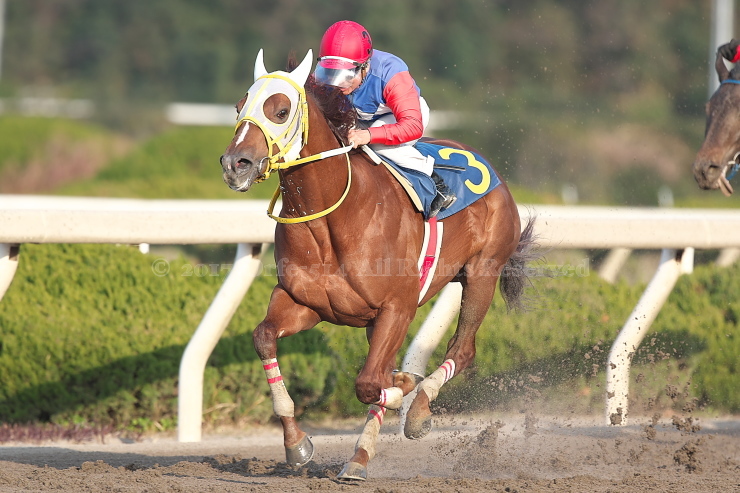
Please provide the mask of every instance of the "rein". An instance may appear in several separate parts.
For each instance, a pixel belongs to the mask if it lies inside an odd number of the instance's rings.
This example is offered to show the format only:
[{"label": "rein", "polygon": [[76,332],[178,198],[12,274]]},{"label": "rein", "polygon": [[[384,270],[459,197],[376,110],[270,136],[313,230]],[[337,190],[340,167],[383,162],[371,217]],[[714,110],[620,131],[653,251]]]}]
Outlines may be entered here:
[{"label": "rein", "polygon": [[[278,185],[268,206],[267,215],[275,221],[285,224],[302,223],[328,215],[342,204],[350,189],[352,177],[350,159],[348,153],[353,148],[353,144],[311,155],[306,157],[288,161],[284,161],[284,157],[296,143],[297,136],[302,136],[302,147],[306,145],[308,141],[309,124],[308,115],[308,104],[305,89],[297,84],[292,79],[279,74],[274,73],[264,75],[259,79],[270,78],[279,79],[287,82],[299,93],[299,100],[298,107],[291,121],[282,134],[276,135],[261,122],[247,112],[245,116],[239,119],[235,127],[235,135],[242,123],[247,122],[255,124],[262,132],[268,144],[267,168],[253,183],[259,183],[269,178],[272,172],[344,154],[346,155],[348,170],[348,178],[345,191],[336,203],[323,211],[303,217],[291,218],[280,217],[273,214],[274,207],[281,194],[281,187]],[[286,144],[282,142],[289,132],[295,129],[295,133]],[[279,153],[273,154],[273,146],[278,146]]]},{"label": "rein", "polygon": [[[275,205],[281,194],[281,190],[280,186],[277,187],[269,204],[267,212],[268,216],[279,223],[288,224],[300,223],[305,222],[325,216],[338,208],[347,196],[350,190],[352,177],[350,159],[347,153],[352,147],[351,145],[346,147],[332,150],[333,151],[325,151],[335,156],[344,152],[347,160],[348,176],[347,184],[343,194],[335,204],[324,210],[317,213],[302,217],[292,218],[286,218],[278,216],[272,214]],[[278,169],[283,169],[307,162],[322,159],[317,157],[325,153],[322,153],[287,163],[282,163],[286,166],[282,166]]]},{"label": "rein", "polygon": [[740,163],[737,159],[740,157],[740,153],[737,153],[734,157],[734,159],[728,162],[728,166],[731,166],[728,173],[726,173],[725,178],[730,181],[740,170]]}]

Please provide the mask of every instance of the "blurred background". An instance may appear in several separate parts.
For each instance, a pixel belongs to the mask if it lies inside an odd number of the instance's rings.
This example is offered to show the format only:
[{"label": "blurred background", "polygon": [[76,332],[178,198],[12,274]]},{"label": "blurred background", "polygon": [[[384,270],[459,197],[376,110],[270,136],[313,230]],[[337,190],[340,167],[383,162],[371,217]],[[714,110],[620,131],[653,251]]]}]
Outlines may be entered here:
[{"label": "blurred background", "polygon": [[[354,19],[369,28],[376,47],[403,57],[438,119],[435,135],[458,139],[479,148],[512,184],[517,200],[532,203],[705,206],[733,207],[733,200],[698,190],[689,169],[704,133],[703,107],[708,95],[712,1],[679,0],[556,0],[524,2],[504,0],[338,2],[327,0],[155,0],[6,0],[0,83],[0,193],[49,193],[138,197],[243,198],[221,183],[218,158],[232,136],[230,126],[180,126],[167,119],[171,103],[234,104],[250,86],[256,51],[265,48],[267,69],[283,69],[291,50],[300,58],[310,47],[316,51],[324,29],[337,20]],[[262,186],[249,193],[254,197],[268,197],[273,188]]]},{"label": "blurred background", "polygon": [[[697,189],[690,168],[702,140],[715,46],[711,46],[712,0],[455,0],[341,2],[325,0],[0,0],[0,193],[155,198],[268,198],[275,183],[253,187],[246,195],[231,191],[222,181],[219,157],[233,136],[234,106],[252,83],[255,55],[263,47],[268,70],[283,69],[291,52],[301,58],[310,47],[316,52],[324,30],[336,20],[351,19],[367,26],[377,48],[397,54],[407,62],[433,112],[436,136],[453,138],[479,148],[508,181],[519,203],[736,208],[737,200]],[[104,245],[23,245],[17,274],[0,307],[0,419],[2,423],[50,422],[65,426],[102,424],[138,431],[175,429],[178,366],[182,351],[222,283],[235,254],[235,245],[159,246],[146,255],[133,248]],[[659,251],[634,252],[614,285],[599,278],[595,272],[606,251],[548,251],[546,261],[558,266],[585,266],[585,276],[534,279],[537,310],[519,315],[507,314],[498,296],[479,334],[478,363],[440,405],[453,410],[468,402],[486,408],[528,408],[541,387],[551,386],[550,401],[562,399],[572,412],[602,412],[605,353],[658,265]],[[646,413],[684,411],[697,403],[705,412],[738,413],[739,309],[731,302],[740,295],[740,266],[724,269],[715,264],[718,251],[697,251],[696,273],[682,278],[654,326],[654,335],[636,359],[636,373],[650,375],[634,389]],[[205,418],[208,424],[268,422],[273,414],[264,373],[252,347],[251,330],[263,316],[275,278],[266,274],[256,280],[206,367]],[[281,341],[281,365],[300,412],[314,408],[317,415],[358,416],[365,412],[349,390],[367,351],[364,331],[322,324],[315,330]],[[219,121],[194,126],[198,108],[183,104],[218,105]],[[171,259],[171,272],[163,278],[151,273],[155,256]],[[422,306],[410,330],[412,336],[430,309]],[[442,361],[441,347],[432,360]]]}]

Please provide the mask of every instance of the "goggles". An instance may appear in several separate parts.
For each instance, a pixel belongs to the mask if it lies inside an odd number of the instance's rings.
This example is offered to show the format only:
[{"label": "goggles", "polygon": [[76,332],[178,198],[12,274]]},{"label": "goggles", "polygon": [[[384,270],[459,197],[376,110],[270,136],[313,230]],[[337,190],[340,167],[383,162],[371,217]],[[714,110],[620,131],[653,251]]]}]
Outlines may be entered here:
[{"label": "goggles", "polygon": [[318,63],[314,72],[315,79],[322,84],[334,86],[343,89],[349,88],[362,67],[362,64],[343,57],[338,57],[329,56],[320,58]]}]

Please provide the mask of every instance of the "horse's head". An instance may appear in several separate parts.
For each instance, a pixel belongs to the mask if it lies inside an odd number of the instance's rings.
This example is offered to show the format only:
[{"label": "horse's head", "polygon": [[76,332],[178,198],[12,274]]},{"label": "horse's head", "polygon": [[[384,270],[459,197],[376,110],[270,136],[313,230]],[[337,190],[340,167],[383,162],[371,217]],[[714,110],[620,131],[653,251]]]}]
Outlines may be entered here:
[{"label": "horse's head", "polygon": [[721,85],[710,99],[706,106],[706,118],[705,139],[697,155],[692,167],[695,178],[700,188],[707,190],[714,190],[719,188],[726,196],[730,196],[733,190],[726,175],[728,168],[740,159],[740,81],[736,79],[740,76],[740,67],[735,69],[731,73],[725,65],[722,55],[718,53],[715,66]]},{"label": "horse's head", "polygon": [[268,73],[265,68],[261,49],[255,63],[254,83],[243,98],[238,102],[236,108],[238,113],[235,135],[221,158],[224,181],[235,191],[247,191],[252,184],[263,180],[268,177],[277,161],[281,159],[290,160],[296,158],[307,139],[308,126],[307,122],[308,114],[306,97],[304,86],[312,67],[312,51],[310,50],[299,66],[289,73],[281,71]]}]

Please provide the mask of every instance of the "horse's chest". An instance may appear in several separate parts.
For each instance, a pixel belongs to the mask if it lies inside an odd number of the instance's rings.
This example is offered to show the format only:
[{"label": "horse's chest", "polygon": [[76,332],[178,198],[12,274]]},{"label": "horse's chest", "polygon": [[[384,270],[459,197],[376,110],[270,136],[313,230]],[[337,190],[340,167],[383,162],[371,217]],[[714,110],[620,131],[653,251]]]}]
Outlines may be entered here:
[{"label": "horse's chest", "polygon": [[279,280],[284,289],[299,303],[309,307],[321,315],[324,320],[331,321],[340,321],[339,314],[343,314],[354,318],[363,317],[368,313],[369,306],[366,300],[359,296],[351,278],[346,275],[346,267],[332,259],[322,258],[318,253],[314,254],[307,250],[304,255],[287,257],[277,261]]},{"label": "horse's chest", "polygon": [[[366,230],[364,234],[347,232],[346,237],[352,239],[343,242],[331,241],[330,235],[278,236],[282,241],[276,243],[276,258],[281,284],[297,302],[313,309],[325,320],[350,325],[362,325],[361,321],[367,321],[375,317],[378,308],[390,302],[398,302],[400,298],[411,296],[411,304],[415,305],[418,294],[418,277],[415,260],[406,261],[406,252],[390,251],[391,247],[399,248],[397,243],[374,237],[368,239]],[[395,262],[388,259],[400,259]]]}]

